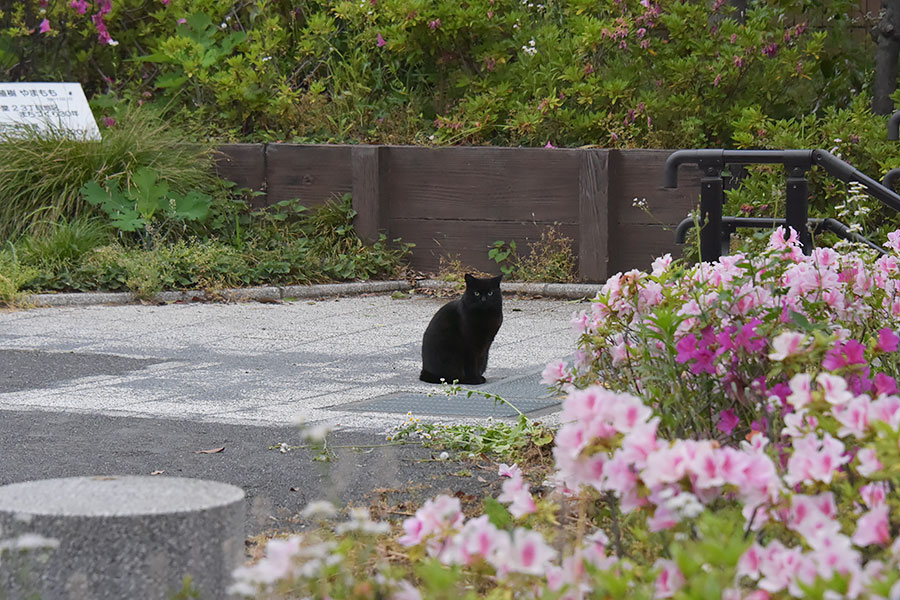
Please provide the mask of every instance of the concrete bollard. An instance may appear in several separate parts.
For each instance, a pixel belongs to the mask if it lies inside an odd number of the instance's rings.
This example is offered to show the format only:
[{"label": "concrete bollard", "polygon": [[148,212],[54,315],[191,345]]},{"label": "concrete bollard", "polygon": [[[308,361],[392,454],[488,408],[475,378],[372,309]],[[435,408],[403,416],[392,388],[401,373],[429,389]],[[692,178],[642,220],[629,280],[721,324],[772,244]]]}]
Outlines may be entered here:
[{"label": "concrete bollard", "polygon": [[204,599],[225,598],[233,569],[243,561],[244,533],[244,491],[235,486],[211,481],[171,477],[131,476],[100,476],[30,481],[0,487],[0,526],[6,547],[16,547],[10,540],[24,539],[26,546],[37,538],[33,535],[17,538],[21,534],[33,534],[58,541],[57,548],[46,550],[6,550],[0,558],[0,596],[7,598],[39,597],[45,600],[159,599],[168,599],[183,589],[185,576],[191,578],[192,585]]}]

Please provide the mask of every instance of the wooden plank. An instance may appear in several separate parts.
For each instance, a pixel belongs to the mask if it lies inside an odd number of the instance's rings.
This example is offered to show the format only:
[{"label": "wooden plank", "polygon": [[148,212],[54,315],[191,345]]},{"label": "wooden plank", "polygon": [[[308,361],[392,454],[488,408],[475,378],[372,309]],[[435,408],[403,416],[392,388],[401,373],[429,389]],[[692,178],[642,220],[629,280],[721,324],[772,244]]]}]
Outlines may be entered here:
[{"label": "wooden plank", "polygon": [[[527,252],[529,243],[539,239],[544,227],[527,221],[516,222],[391,218],[389,222],[391,237],[400,237],[403,241],[417,244],[409,261],[414,269],[435,274],[440,266],[441,256],[460,260],[463,265],[494,274],[500,274],[499,266],[488,258],[488,250],[495,241],[516,242],[519,252]],[[577,248],[579,225],[571,223],[558,225],[561,234],[573,240],[573,248]]]},{"label": "wooden plank", "polygon": [[266,166],[268,189],[268,201],[270,205],[280,201],[297,198],[306,206],[317,206],[336,195],[352,192],[351,146],[276,144],[268,144],[266,154]]},{"label": "wooden plank", "polygon": [[[218,147],[215,158],[215,167],[219,177],[235,183],[240,188],[248,188],[254,191],[266,192],[265,144],[225,144]],[[251,198],[251,205],[257,208],[266,206],[266,196],[256,196]]]},{"label": "wooden plank", "polygon": [[[698,205],[700,189],[699,183],[700,171],[694,165],[684,165],[679,168],[678,188],[666,189],[662,187],[665,159],[674,151],[668,150],[628,150],[619,152],[618,168],[616,173],[617,187],[616,197],[609,200],[615,203],[619,224],[658,224],[675,225],[687,216],[687,213]],[[645,210],[635,205],[635,200],[646,200]]]},{"label": "wooden plank", "polygon": [[581,163],[579,183],[579,222],[578,271],[580,280],[594,282],[605,281],[608,276],[609,246],[609,150],[586,150],[581,153]]},{"label": "wooden plank", "polygon": [[352,194],[352,204],[357,213],[354,219],[354,226],[358,234],[363,240],[371,242],[378,240],[380,233],[387,233],[386,228],[387,223],[386,210],[382,210],[380,189],[381,185],[379,157],[383,147],[377,146],[354,146],[351,150]]},{"label": "wooden plank", "polygon": [[461,218],[491,220],[525,220],[545,223],[560,222],[575,222],[578,217],[578,196],[580,151],[563,149],[468,147],[438,148],[404,147],[388,147],[383,167],[383,193],[390,203],[390,214],[413,218]]},{"label": "wooden plank", "polygon": [[665,230],[662,226],[656,225],[634,224],[620,224],[617,229],[617,246],[616,263],[610,267],[610,274],[627,271],[632,269],[649,270],[654,259],[667,253],[671,253],[674,259],[682,257],[682,247],[674,243],[674,230]]}]

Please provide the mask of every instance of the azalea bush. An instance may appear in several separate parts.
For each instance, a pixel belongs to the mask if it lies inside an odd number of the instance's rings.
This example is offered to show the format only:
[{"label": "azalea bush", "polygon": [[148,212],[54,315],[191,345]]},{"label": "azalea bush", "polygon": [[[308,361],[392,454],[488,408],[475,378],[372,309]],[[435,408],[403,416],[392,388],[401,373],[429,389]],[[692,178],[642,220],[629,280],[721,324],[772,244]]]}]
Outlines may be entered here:
[{"label": "azalea bush", "polygon": [[[669,440],[659,435],[660,417],[637,397],[596,386],[570,392],[565,402],[555,450],[554,493],[536,499],[521,468],[500,464],[499,475],[505,479],[498,499],[486,498],[484,514],[467,516],[457,497],[441,496],[429,501],[403,522],[402,534],[388,535],[390,524],[373,520],[367,509],[352,509],[349,520],[335,524],[323,521],[317,533],[270,541],[264,559],[236,571],[233,591],[266,597],[388,597],[400,599],[465,597],[592,598],[618,597],[759,599],[796,597],[894,598],[900,591],[900,544],[896,487],[900,477],[891,466],[899,459],[900,396],[852,394],[844,377],[821,378],[789,404],[799,417],[773,439],[759,432],[737,446],[724,446],[713,440]],[[332,506],[316,502],[304,512],[307,517],[334,517]],[[845,428],[846,413],[865,405],[864,416],[852,432]]]},{"label": "azalea bush", "polygon": [[900,471],[900,396],[896,384],[897,320],[900,304],[895,292],[900,255],[900,230],[889,236],[890,256],[879,258],[821,248],[804,257],[793,232],[774,231],[768,251],[760,256],[733,256],[687,269],[665,257],[655,262],[653,272],[618,274],[607,282],[591,309],[572,320],[580,333],[577,365],[549,364],[544,377],[567,389],[553,451],[554,472],[546,481],[534,481],[518,466],[501,464],[502,491],[497,498],[485,498],[481,511],[465,510],[457,497],[440,496],[425,503],[397,529],[357,511],[344,523],[323,522],[317,534],[271,542],[266,558],[236,572],[235,592],[273,596],[432,598],[522,597],[531,598],[724,598],[736,600],[780,598],[896,598],[900,593]]},{"label": "azalea bush", "polygon": [[[579,339],[574,365],[556,363],[545,370],[545,380],[563,387],[581,388],[600,382],[609,388],[642,396],[660,413],[662,432],[679,437],[742,438],[751,430],[773,433],[782,424],[785,402],[797,385],[795,377],[824,367],[829,375],[846,377],[854,393],[895,391],[898,372],[896,327],[900,310],[897,254],[875,258],[865,250],[840,253],[828,247],[815,248],[808,257],[802,254],[795,232],[779,228],[772,233],[767,250],[754,255],[740,253],[723,257],[717,262],[686,266],[666,256],[655,260],[651,272],[629,271],[609,278],[590,308],[575,315],[572,322]],[[900,247],[900,233],[889,234],[891,248]]]},{"label": "azalea bush", "polygon": [[858,3],[851,0],[797,3],[778,0],[752,2],[742,16],[726,1],[630,0],[531,2],[516,0],[477,0],[465,3],[393,0],[274,2],[270,0],[74,0],[70,1],[24,0],[0,12],[0,73],[12,80],[77,80],[95,97],[105,93],[165,107],[175,119],[204,125],[216,137],[285,140],[528,144],[684,147],[727,144],[744,109],[760,110],[766,118],[783,119],[847,102],[866,88],[871,59],[853,37],[851,15]]}]

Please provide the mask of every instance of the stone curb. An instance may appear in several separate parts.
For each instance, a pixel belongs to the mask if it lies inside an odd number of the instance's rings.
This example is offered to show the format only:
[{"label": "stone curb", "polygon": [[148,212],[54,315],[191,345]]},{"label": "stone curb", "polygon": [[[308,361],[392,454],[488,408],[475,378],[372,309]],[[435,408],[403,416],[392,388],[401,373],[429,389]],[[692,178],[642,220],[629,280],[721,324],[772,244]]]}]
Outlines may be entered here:
[{"label": "stone curb", "polygon": [[[501,282],[501,292],[508,293],[541,296],[551,298],[561,298],[572,299],[591,298],[595,297],[603,284],[577,284],[541,283]],[[455,291],[457,283],[438,280],[422,280],[417,282],[416,287],[425,289]]]},{"label": "stone curb", "polygon": [[[403,280],[327,284],[272,286],[224,289],[213,296],[230,302],[251,301],[276,301],[295,298],[312,298],[398,291],[407,291],[414,288],[455,291],[456,283],[434,280],[418,280],[414,286]],[[109,304],[128,304],[136,301],[132,293],[85,292],[81,293],[38,294],[25,296],[24,301],[29,304],[42,307],[87,306]],[[577,299],[595,297],[601,284],[524,283],[506,282],[501,284],[502,292],[544,296],[542,297]],[[161,292],[154,298],[154,302],[165,302],[190,301],[195,298],[206,299],[209,295],[201,290]]]}]

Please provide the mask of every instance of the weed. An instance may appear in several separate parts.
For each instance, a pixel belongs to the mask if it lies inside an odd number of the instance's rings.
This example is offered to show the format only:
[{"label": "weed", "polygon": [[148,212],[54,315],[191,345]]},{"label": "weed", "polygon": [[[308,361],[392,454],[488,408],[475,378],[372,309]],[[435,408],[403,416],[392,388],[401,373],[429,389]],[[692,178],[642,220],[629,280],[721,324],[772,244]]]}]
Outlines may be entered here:
[{"label": "weed", "polygon": [[55,223],[90,214],[93,210],[84,200],[80,189],[92,180],[107,186],[115,180],[121,187],[130,188],[134,176],[141,167],[151,167],[175,192],[184,193],[194,190],[212,193],[223,189],[213,170],[211,146],[183,143],[184,134],[173,128],[149,107],[130,107],[122,111],[115,126],[104,128],[102,141],[81,141],[69,139],[63,131],[50,130],[45,132],[34,130],[0,132],[0,211],[0,240],[14,239],[25,232],[35,235],[45,232]]},{"label": "weed", "polygon": [[534,461],[541,463],[549,456],[548,450],[553,440],[553,433],[542,425],[528,418],[512,404],[497,395],[445,383],[441,391],[451,397],[461,393],[470,397],[475,394],[483,396],[487,400],[508,405],[519,413],[515,423],[495,421],[489,416],[487,423],[475,425],[457,424],[452,425],[423,423],[409,412],[404,423],[395,427],[388,436],[388,440],[416,440],[433,449],[454,451],[463,457],[467,456],[471,458],[485,454],[504,460],[523,462]]},{"label": "weed", "polygon": [[495,241],[488,251],[488,257],[496,262],[507,279],[530,282],[537,281],[570,282],[575,280],[575,260],[572,249],[572,240],[561,233],[557,224],[542,230],[540,239],[530,244],[528,256],[517,255],[517,246],[515,242]]}]

